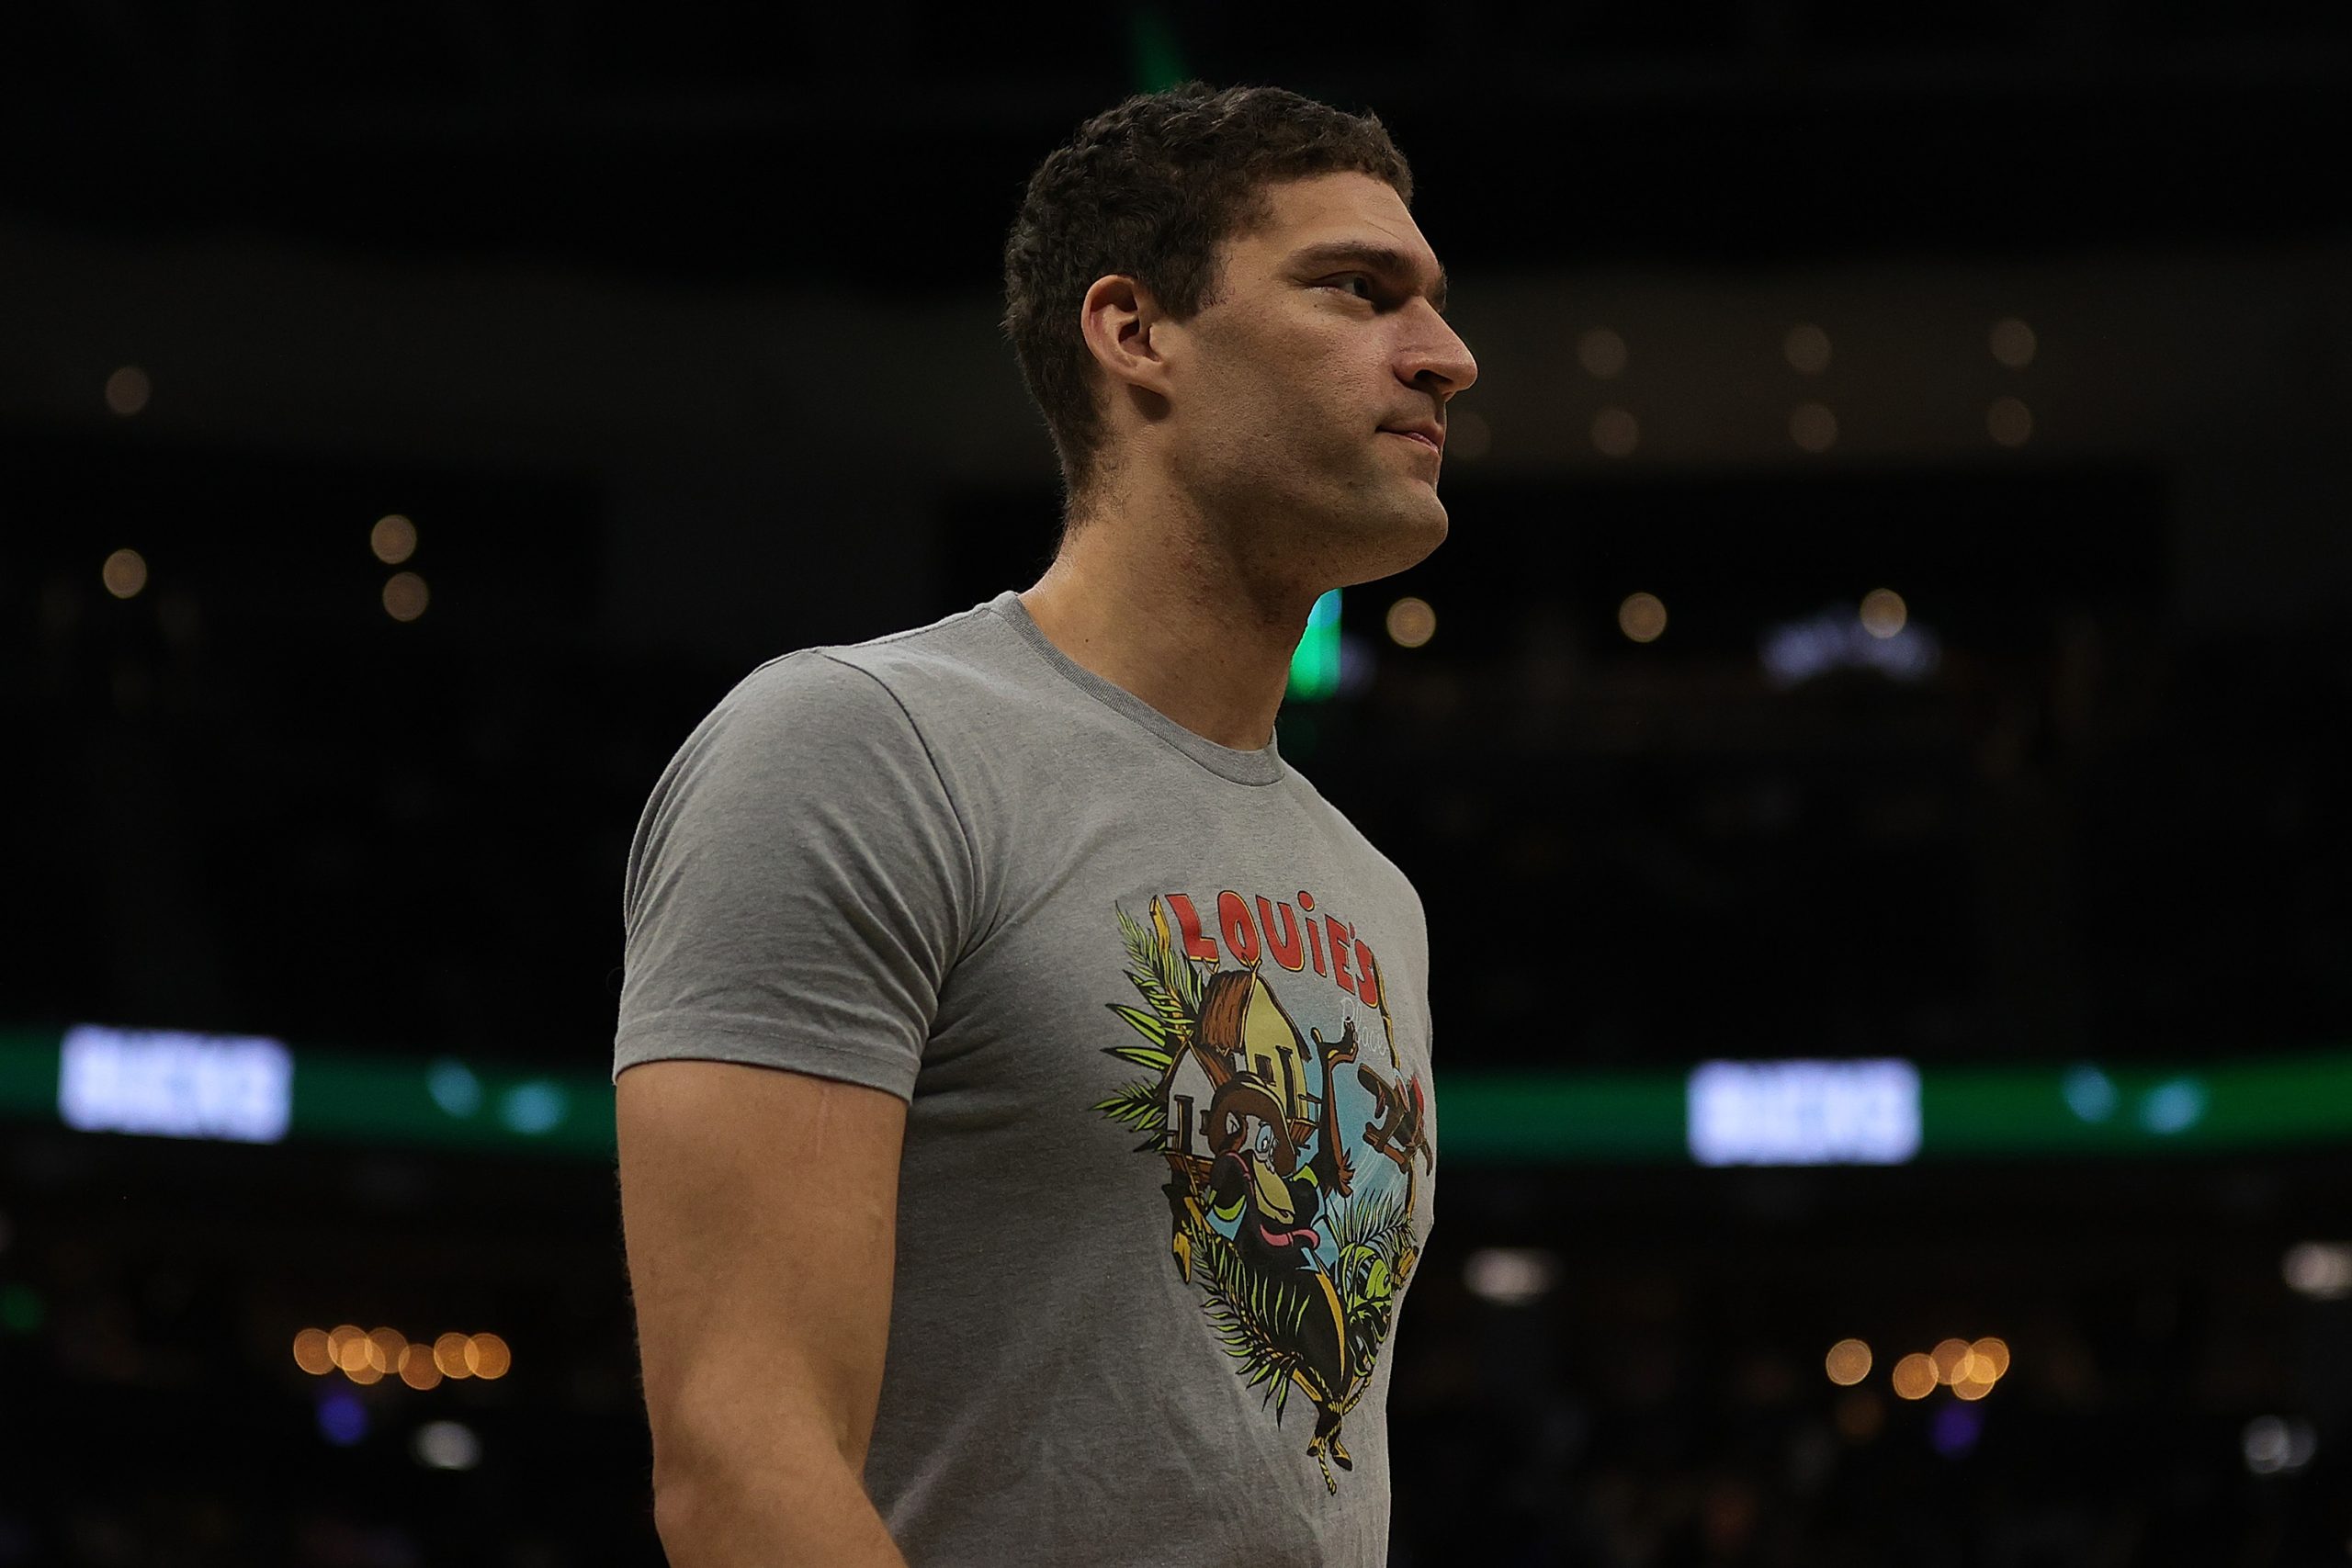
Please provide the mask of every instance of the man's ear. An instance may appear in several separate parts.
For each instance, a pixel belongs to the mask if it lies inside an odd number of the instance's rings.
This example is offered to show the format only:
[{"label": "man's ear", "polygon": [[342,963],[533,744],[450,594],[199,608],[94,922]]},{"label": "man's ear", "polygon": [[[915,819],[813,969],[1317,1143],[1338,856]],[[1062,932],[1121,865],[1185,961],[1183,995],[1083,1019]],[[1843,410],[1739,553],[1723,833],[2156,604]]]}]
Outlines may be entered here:
[{"label": "man's ear", "polygon": [[1081,331],[1089,351],[1114,388],[1126,385],[1164,399],[1170,391],[1166,365],[1153,333],[1167,319],[1148,289],[1135,278],[1123,275],[1109,275],[1096,279],[1084,295],[1080,310]]}]

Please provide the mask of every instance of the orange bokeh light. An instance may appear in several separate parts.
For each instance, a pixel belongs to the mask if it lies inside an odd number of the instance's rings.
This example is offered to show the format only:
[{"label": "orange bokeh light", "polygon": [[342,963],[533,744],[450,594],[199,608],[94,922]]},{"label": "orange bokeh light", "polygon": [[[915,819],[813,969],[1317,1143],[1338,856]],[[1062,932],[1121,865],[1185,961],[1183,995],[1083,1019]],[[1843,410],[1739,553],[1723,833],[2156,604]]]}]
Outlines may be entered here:
[{"label": "orange bokeh light", "polygon": [[484,1333],[472,1336],[468,1339],[465,1349],[466,1363],[474,1375],[490,1381],[503,1376],[513,1364],[511,1351],[505,1341],[495,1334]]},{"label": "orange bokeh light", "polygon": [[336,1370],[336,1363],[330,1352],[330,1337],[326,1332],[313,1328],[301,1329],[293,1339],[292,1351],[294,1359],[302,1371],[312,1375],[324,1375]]},{"label": "orange bokeh light", "polygon": [[432,1349],[424,1344],[412,1342],[404,1346],[399,1362],[399,1374],[402,1382],[412,1388],[423,1391],[437,1386],[444,1375],[435,1363]]},{"label": "orange bokeh light", "polygon": [[1926,1398],[1934,1389],[1939,1382],[1935,1362],[1925,1353],[1914,1352],[1904,1356],[1892,1371],[1891,1380],[1894,1392],[1903,1399],[1915,1401]]}]

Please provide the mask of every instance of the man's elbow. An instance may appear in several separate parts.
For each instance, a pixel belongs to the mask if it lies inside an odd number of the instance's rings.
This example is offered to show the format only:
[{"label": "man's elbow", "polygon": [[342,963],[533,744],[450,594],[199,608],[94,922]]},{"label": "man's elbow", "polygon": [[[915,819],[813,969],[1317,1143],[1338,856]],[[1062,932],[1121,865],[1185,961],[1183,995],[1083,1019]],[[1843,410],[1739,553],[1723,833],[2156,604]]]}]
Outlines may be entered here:
[{"label": "man's elbow", "polygon": [[822,1424],[804,1423],[781,1431],[735,1434],[734,1440],[694,1444],[690,1462],[673,1446],[667,1458],[658,1452],[652,1478],[653,1522],[672,1568],[701,1568],[701,1564],[897,1562],[895,1554],[876,1559],[870,1552],[887,1549],[887,1539],[864,1488],[863,1478]]},{"label": "man's elbow", "polygon": [[657,1470],[652,1485],[652,1514],[655,1529],[668,1561],[673,1564],[689,1564],[695,1558],[690,1545],[694,1538],[694,1502],[690,1488],[673,1476],[665,1476]]}]

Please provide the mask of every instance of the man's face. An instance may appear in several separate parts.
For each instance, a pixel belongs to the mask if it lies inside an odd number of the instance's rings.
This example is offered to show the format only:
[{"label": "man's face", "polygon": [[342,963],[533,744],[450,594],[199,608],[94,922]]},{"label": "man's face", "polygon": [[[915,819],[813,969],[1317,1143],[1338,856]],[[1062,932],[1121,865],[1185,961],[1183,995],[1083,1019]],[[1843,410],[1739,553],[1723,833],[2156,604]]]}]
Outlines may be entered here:
[{"label": "man's face", "polygon": [[1435,256],[1393,187],[1370,175],[1341,172],[1269,186],[1267,221],[1224,243],[1212,303],[1167,332],[1171,394],[1164,433],[1178,478],[1232,534],[1230,542],[1275,579],[1341,586],[1390,575],[1420,561],[1444,539],[1449,519],[1437,493],[1448,400],[1476,379],[1476,361],[1441,315],[1445,279]]}]

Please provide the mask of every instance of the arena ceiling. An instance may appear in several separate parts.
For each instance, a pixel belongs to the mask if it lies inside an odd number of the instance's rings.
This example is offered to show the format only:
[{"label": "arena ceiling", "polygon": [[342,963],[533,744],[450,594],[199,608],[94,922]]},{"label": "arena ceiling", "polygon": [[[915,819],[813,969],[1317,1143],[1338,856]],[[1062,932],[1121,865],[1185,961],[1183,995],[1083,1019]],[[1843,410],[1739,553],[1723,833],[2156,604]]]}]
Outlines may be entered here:
[{"label": "arena ceiling", "polygon": [[2135,244],[2204,247],[2352,231],[2352,186],[2324,175],[2321,151],[2352,127],[2352,11],[2311,0],[2233,6],[1990,3],[1888,7],[1847,0],[1717,0],[1670,8],[1495,4],[1337,11],[1242,5],[974,7],[910,2],[658,9],[592,0],[503,0],[400,8],[87,0],[0,20],[0,215],[116,233],[255,232],[335,250],[521,260],[685,282],[804,278],[884,289],[992,287],[998,244],[1028,168],[1080,118],[1140,85],[1182,76],[1277,83],[1384,115],[1418,169],[1423,221],[1457,271],[1658,258],[1749,265],[1860,254],[2015,254]]}]

